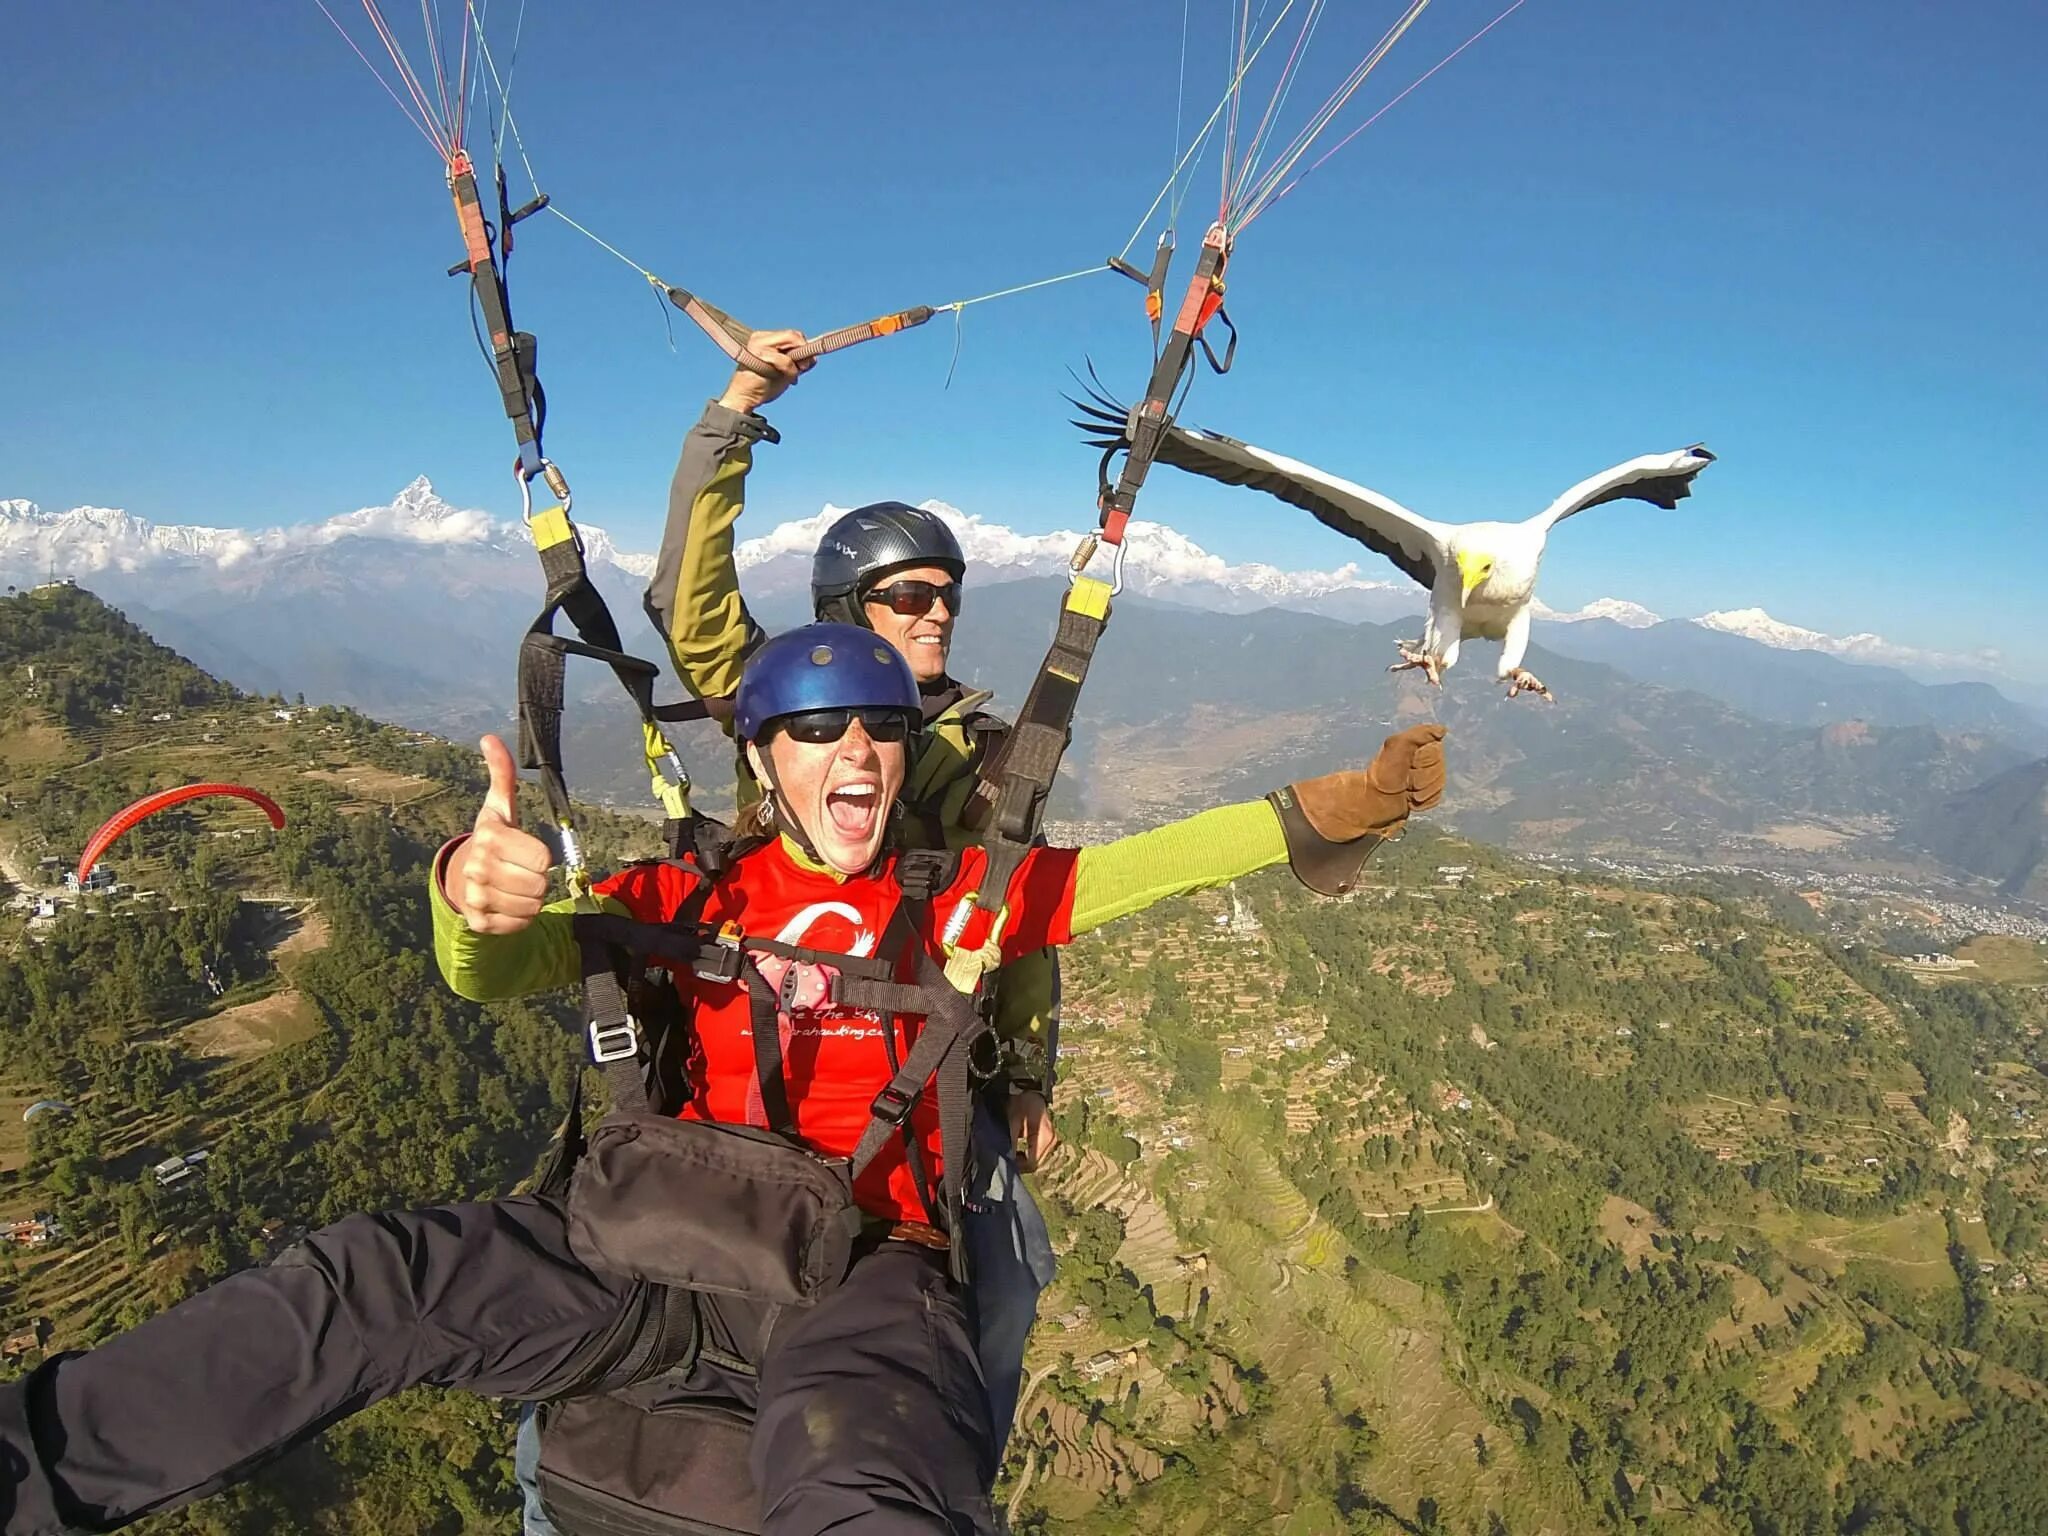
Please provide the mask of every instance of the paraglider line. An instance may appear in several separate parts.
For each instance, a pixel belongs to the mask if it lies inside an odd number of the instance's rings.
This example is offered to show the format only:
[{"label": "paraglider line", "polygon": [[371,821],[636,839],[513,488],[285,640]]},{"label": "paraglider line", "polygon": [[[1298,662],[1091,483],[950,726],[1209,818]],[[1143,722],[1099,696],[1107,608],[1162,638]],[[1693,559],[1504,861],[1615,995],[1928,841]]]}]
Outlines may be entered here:
[{"label": "paraglider line", "polygon": [[1255,180],[1249,201],[1256,204],[1262,194],[1283,179],[1287,171],[1326,129],[1364,82],[1428,6],[1431,0],[1411,0],[1408,8],[1311,116],[1307,125],[1291,140],[1273,168]]},{"label": "paraglider line", "polygon": [[652,285],[665,288],[662,279],[560,209],[558,205],[550,202],[547,209],[571,227],[638,273]]},{"label": "paraglider line", "polygon": [[1051,277],[1017,285],[974,297],[935,306],[934,308],[958,311],[969,305],[982,303],[1112,270],[1105,265],[1097,264],[1089,267]]},{"label": "paraglider line", "polygon": [[452,160],[456,147],[448,135],[448,127],[434,112],[425,89],[375,0],[363,0],[364,8],[391,58],[400,77],[423,117],[434,126],[436,141],[445,158]]},{"label": "paraglider line", "polygon": [[[458,142],[464,137],[469,119],[468,104],[471,50],[470,29],[465,25],[461,28],[462,40],[457,83],[454,99]],[[469,0],[464,0],[465,8]]]},{"label": "paraglider line", "polygon": [[1175,127],[1170,165],[1169,188],[1176,192],[1169,210],[1168,228],[1170,233],[1176,223],[1180,202],[1177,187],[1181,149],[1189,20],[1191,0],[1183,0],[1183,22],[1177,83]]},{"label": "paraglider line", "polygon": [[1242,97],[1241,85],[1246,71],[1245,53],[1250,27],[1249,0],[1244,0],[1242,25],[1233,13],[1233,76],[1229,99],[1230,104],[1224,143],[1224,155],[1222,169],[1222,187],[1217,218],[1220,222],[1227,214]]},{"label": "paraglider line", "polygon": [[964,340],[964,305],[955,305],[953,309],[955,320],[954,342],[948,367],[942,388],[949,390],[954,377],[961,354]]},{"label": "paraglider line", "polygon": [[[484,97],[484,111],[489,112],[489,98],[483,71],[479,68],[470,78],[465,112],[474,115],[477,104],[476,98],[480,95]],[[482,14],[478,15],[475,10],[474,0],[465,0],[465,18],[473,18],[479,29],[487,20],[489,0],[483,0]],[[493,143],[494,157],[497,149],[495,124],[493,130]],[[466,19],[465,31],[467,44],[468,25]]]},{"label": "paraglider line", "polygon": [[951,310],[955,317],[954,347],[943,387],[950,388],[961,353],[964,336],[964,309],[970,305],[984,303],[1111,270],[1107,265],[1098,265],[1055,276],[1014,286],[976,297],[933,306],[934,310]]},{"label": "paraglider line", "polygon": [[1334,145],[1285,186],[1267,196],[1247,214],[1239,229],[1243,228],[1267,208],[1289,193],[1325,162],[1438,72],[1497,27],[1524,4],[1527,0],[1515,0],[1490,22],[1399,93]]},{"label": "paraglider line", "polygon": [[407,102],[402,98],[351,35],[341,24],[323,0],[314,0],[317,6],[409,121],[426,139],[444,162],[448,157],[448,148]]},{"label": "paraglider line", "polygon": [[1234,231],[1242,228],[1249,217],[1322,134],[1382,60],[1426,9],[1431,0],[1412,0],[1407,10],[1311,117],[1307,125],[1290,142],[1270,171],[1258,178],[1245,205],[1232,222]]},{"label": "paraglider line", "polygon": [[460,122],[450,104],[447,76],[440,40],[438,0],[420,0],[422,24],[426,37],[429,61],[433,72],[442,121],[448,128],[450,143],[460,146],[462,142]]},{"label": "paraglider line", "polygon": [[504,132],[509,129],[534,194],[540,195],[539,184],[510,105],[510,80],[516,69],[520,33],[523,29],[525,6],[522,0],[512,53],[506,74],[501,76],[497,68],[473,0],[465,0],[466,9],[475,31],[480,54],[498,90],[501,121],[493,135],[493,157],[496,162],[501,152]]},{"label": "paraglider line", "polygon": [[[1241,70],[1222,96],[1175,169],[1175,177],[1165,183],[1139,220],[1119,253],[1119,259],[1126,258],[1144,231],[1151,218],[1174,188],[1178,175],[1207,143],[1210,135],[1242,78]],[[1247,70],[1252,66],[1291,8],[1293,0],[1289,0],[1243,66]]]},{"label": "paraglider line", "polygon": [[1282,73],[1273,96],[1253,136],[1231,195],[1232,203],[1237,202],[1256,175],[1258,164],[1280,119],[1279,115],[1299,75],[1299,61],[1325,10],[1327,0],[1315,0]]}]

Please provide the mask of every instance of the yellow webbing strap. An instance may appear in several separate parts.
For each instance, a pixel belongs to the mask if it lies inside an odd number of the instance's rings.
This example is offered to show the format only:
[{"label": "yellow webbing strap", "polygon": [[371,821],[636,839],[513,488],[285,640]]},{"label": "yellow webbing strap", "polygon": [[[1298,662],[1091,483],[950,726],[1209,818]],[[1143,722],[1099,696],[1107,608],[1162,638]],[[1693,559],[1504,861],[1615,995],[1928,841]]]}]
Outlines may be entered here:
[{"label": "yellow webbing strap", "polygon": [[1006,906],[996,913],[988,937],[981,946],[972,949],[950,944],[945,945],[946,960],[944,974],[949,984],[964,995],[972,995],[986,973],[1001,966],[1001,938],[1007,924],[1008,910]]},{"label": "yellow webbing strap", "polygon": [[537,551],[544,551],[557,545],[575,539],[575,529],[565,508],[556,504],[531,517],[529,526]]},{"label": "yellow webbing strap", "polygon": [[1065,603],[1067,611],[1106,622],[1113,591],[1111,584],[1095,578],[1079,577],[1071,584]]},{"label": "yellow webbing strap", "polygon": [[671,744],[655,722],[643,720],[643,748],[653,794],[668,818],[679,821],[690,814],[687,777],[675,782],[664,768],[672,763],[680,771],[680,761]]}]

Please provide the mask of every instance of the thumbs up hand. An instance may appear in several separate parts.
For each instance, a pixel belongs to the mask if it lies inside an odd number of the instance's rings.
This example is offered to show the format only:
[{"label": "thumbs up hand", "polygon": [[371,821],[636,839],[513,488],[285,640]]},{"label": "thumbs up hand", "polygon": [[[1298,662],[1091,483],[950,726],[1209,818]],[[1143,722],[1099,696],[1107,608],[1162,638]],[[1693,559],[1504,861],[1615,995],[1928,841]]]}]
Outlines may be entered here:
[{"label": "thumbs up hand", "polygon": [[489,787],[470,834],[449,858],[443,877],[443,890],[475,933],[510,934],[525,929],[541,910],[547,894],[547,872],[554,861],[546,843],[519,828],[516,808],[517,772],[509,751],[499,738],[489,734],[479,742],[489,776]]}]

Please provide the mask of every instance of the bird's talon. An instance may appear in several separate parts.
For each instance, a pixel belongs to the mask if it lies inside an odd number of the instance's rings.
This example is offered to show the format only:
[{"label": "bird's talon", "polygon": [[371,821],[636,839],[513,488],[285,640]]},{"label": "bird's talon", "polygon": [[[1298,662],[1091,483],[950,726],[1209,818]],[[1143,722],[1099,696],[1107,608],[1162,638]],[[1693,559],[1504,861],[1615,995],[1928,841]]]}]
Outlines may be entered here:
[{"label": "bird's talon", "polygon": [[1403,661],[1388,667],[1390,674],[1409,670],[1423,670],[1432,685],[1441,686],[1441,666],[1436,658],[1407,643],[1397,642],[1397,650]]}]

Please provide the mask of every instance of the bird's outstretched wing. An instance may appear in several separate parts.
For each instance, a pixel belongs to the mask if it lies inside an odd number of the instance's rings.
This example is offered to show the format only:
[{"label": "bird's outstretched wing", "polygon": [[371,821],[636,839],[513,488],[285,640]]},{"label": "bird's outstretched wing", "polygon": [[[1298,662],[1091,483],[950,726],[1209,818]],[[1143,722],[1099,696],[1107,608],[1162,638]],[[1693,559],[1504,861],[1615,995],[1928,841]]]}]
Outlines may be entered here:
[{"label": "bird's outstretched wing", "polygon": [[[1313,467],[1216,433],[1173,425],[1168,428],[1157,455],[1160,462],[1228,484],[1252,486],[1311,513],[1320,522],[1384,556],[1425,588],[1433,588],[1438,570],[1450,560],[1444,538],[1449,530],[1413,513],[1382,494],[1323,473]],[[1086,418],[1072,423],[1090,435],[1090,445],[1108,451],[1127,446],[1128,412],[1109,397],[1091,390],[1089,401],[1068,399]]]},{"label": "bird's outstretched wing", "polygon": [[1644,455],[1613,467],[1570,488],[1528,523],[1547,531],[1558,522],[1580,510],[1619,499],[1639,499],[1670,510],[1690,493],[1691,481],[1716,457],[1701,444],[1672,453]]}]

